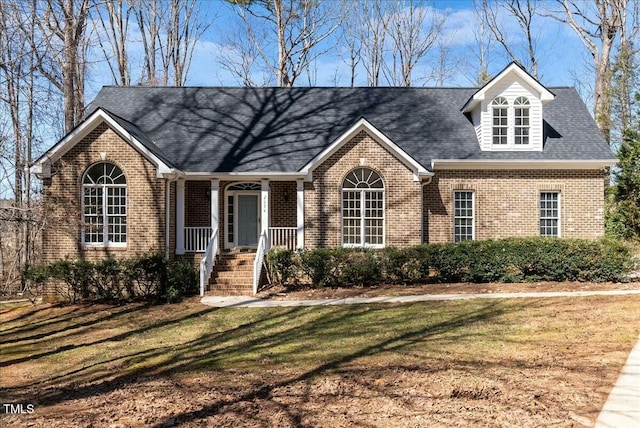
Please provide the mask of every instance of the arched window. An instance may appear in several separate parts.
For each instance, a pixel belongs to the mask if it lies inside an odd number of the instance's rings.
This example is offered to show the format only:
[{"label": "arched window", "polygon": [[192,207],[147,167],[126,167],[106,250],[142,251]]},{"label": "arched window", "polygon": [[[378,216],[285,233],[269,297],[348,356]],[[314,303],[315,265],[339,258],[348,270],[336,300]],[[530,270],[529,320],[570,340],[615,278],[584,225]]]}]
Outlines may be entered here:
[{"label": "arched window", "polygon": [[371,169],[362,167],[353,170],[345,177],[342,187],[342,242],[343,246],[368,247],[382,247],[384,243],[385,222],[384,207],[384,183],[380,175]]},{"label": "arched window", "polygon": [[492,139],[493,145],[507,145],[508,141],[508,101],[503,97],[497,97],[492,102]]},{"label": "arched window", "polygon": [[514,117],[515,121],[514,132],[515,130],[515,145],[525,145],[529,144],[529,134],[530,124],[529,115],[530,103],[528,99],[524,97],[519,97],[514,101],[515,113]]},{"label": "arched window", "polygon": [[83,244],[95,246],[126,246],[126,232],[127,196],[126,179],[121,169],[117,166],[108,162],[101,162],[90,166],[83,177],[83,215],[84,219]]}]

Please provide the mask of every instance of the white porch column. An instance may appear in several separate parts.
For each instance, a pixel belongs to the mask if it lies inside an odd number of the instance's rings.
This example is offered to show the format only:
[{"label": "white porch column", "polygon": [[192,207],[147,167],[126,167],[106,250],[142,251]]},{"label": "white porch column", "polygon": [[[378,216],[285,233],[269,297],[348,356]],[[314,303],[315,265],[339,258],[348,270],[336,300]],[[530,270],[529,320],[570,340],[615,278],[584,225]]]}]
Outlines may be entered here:
[{"label": "white porch column", "polygon": [[212,232],[219,228],[219,179],[212,179],[211,182],[211,224]]},{"label": "white porch column", "polygon": [[302,249],[304,246],[304,180],[298,180],[297,183],[297,249]]},{"label": "white porch column", "polygon": [[179,255],[185,254],[184,241],[184,232],[185,210],[185,182],[183,179],[179,179],[176,183],[176,254]]},{"label": "white porch column", "polygon": [[266,233],[268,237],[269,219],[269,195],[270,191],[268,178],[261,180],[261,234]]}]

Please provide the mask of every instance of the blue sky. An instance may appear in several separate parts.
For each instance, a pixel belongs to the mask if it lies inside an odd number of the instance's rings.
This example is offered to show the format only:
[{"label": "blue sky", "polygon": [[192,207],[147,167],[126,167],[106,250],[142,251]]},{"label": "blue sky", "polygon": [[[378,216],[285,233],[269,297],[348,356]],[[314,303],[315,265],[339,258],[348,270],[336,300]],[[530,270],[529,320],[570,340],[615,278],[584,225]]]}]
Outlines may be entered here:
[{"label": "blue sky", "polygon": [[[538,17],[535,22],[538,39],[538,57],[540,81],[547,86],[576,86],[588,104],[593,77],[588,65],[588,53],[575,34],[568,26],[547,18]],[[220,65],[220,56],[222,52],[230,53],[226,40],[231,31],[242,36],[242,25],[232,6],[221,0],[206,1],[206,11],[212,25],[201,38],[195,50],[187,84],[198,86],[237,86],[241,83]],[[455,73],[444,81],[444,86],[472,86],[477,67],[474,63],[478,48],[473,34],[476,21],[472,1],[453,1],[437,1],[432,4],[434,13],[447,15],[447,19],[441,42],[448,48]],[[340,46],[335,44],[335,40],[330,40],[322,47],[329,50],[315,62],[313,68],[316,74],[314,84],[318,86],[348,86],[349,71],[343,59]],[[87,87],[87,100],[91,100],[102,85],[112,84],[111,77],[95,51],[95,61],[91,70]],[[505,33],[520,52],[524,52],[524,46],[516,23],[505,14],[501,17]],[[494,75],[509,63],[510,59],[497,43],[492,49],[489,64],[489,72]],[[433,56],[420,63],[413,76],[418,85],[435,86],[433,81],[424,80],[435,60]],[[142,57],[138,39],[133,32],[129,40],[133,53],[132,58],[134,65]],[[356,85],[366,86],[366,74],[361,69],[357,76]],[[308,84],[308,79],[300,79],[297,83],[301,85]],[[134,81],[138,75],[134,68],[132,75]]]}]

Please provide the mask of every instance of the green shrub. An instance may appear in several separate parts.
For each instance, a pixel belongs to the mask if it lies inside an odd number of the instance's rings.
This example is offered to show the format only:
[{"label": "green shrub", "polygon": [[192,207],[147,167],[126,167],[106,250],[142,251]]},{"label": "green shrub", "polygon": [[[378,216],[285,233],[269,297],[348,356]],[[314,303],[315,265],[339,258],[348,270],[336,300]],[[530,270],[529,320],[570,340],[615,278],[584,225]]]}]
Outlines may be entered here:
[{"label": "green shrub", "polygon": [[317,248],[318,249],[304,250],[300,252],[300,268],[302,272],[308,276],[311,282],[314,287],[324,287],[336,285],[336,273],[337,267],[335,261],[334,253],[331,249]]},{"label": "green shrub", "polygon": [[167,281],[167,261],[164,255],[159,253],[149,255],[145,255],[129,259],[123,261],[125,276],[125,283],[127,291],[127,295],[133,298],[140,298],[144,300],[150,300],[160,298],[162,290]]},{"label": "green shrub", "polygon": [[295,254],[293,250],[276,248],[271,250],[267,253],[267,266],[271,282],[286,285],[297,277],[299,266],[294,259]]},{"label": "green shrub", "polygon": [[298,272],[316,287],[336,286],[369,286],[382,283],[408,284],[418,282],[471,282],[475,283],[494,282],[551,281],[622,281],[634,266],[630,248],[623,243],[607,239],[597,240],[565,239],[533,237],[440,244],[424,244],[419,246],[399,249],[392,247],[376,250],[349,249],[345,248],[305,250],[299,253],[299,258],[291,257],[293,253],[280,250],[269,255],[269,262],[275,278],[285,283],[290,272]]},{"label": "green shrub", "polygon": [[166,286],[162,291],[162,297],[169,303],[179,302],[183,297],[190,296],[197,294],[199,290],[199,282],[198,273],[194,268],[192,264],[183,260],[176,260],[171,262],[167,265],[166,276]]},{"label": "green shrub", "polygon": [[378,284],[382,282],[382,272],[380,259],[374,251],[357,249],[351,250],[342,249],[334,251],[333,257],[337,267],[334,271],[336,272],[336,285],[347,286],[370,286]]},{"label": "green shrub", "polygon": [[87,299],[91,298],[91,293],[90,289],[94,272],[94,265],[90,262],[83,260],[72,261],[70,260],[60,260],[52,263],[47,267],[51,277],[63,283],[63,287],[56,283],[56,292],[71,303],[75,303],[78,298]]}]

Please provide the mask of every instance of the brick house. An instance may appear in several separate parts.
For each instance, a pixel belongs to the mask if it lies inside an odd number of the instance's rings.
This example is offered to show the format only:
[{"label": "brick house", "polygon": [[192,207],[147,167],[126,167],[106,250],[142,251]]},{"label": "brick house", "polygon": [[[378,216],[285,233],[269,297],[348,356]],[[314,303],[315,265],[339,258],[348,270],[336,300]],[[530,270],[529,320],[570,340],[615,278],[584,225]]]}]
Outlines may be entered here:
[{"label": "brick house", "polygon": [[125,257],[163,250],[170,257],[188,257],[201,267],[201,292],[252,293],[258,288],[262,258],[268,247],[306,248],[324,246],[377,247],[520,236],[548,236],[595,238],[603,235],[604,190],[609,168],[616,160],[574,88],[546,88],[513,62],[482,88],[202,88],[104,87],[88,108],[86,120],[33,163],[32,172],[42,177],[48,224],[43,237],[45,263],[64,257],[79,258]]}]

